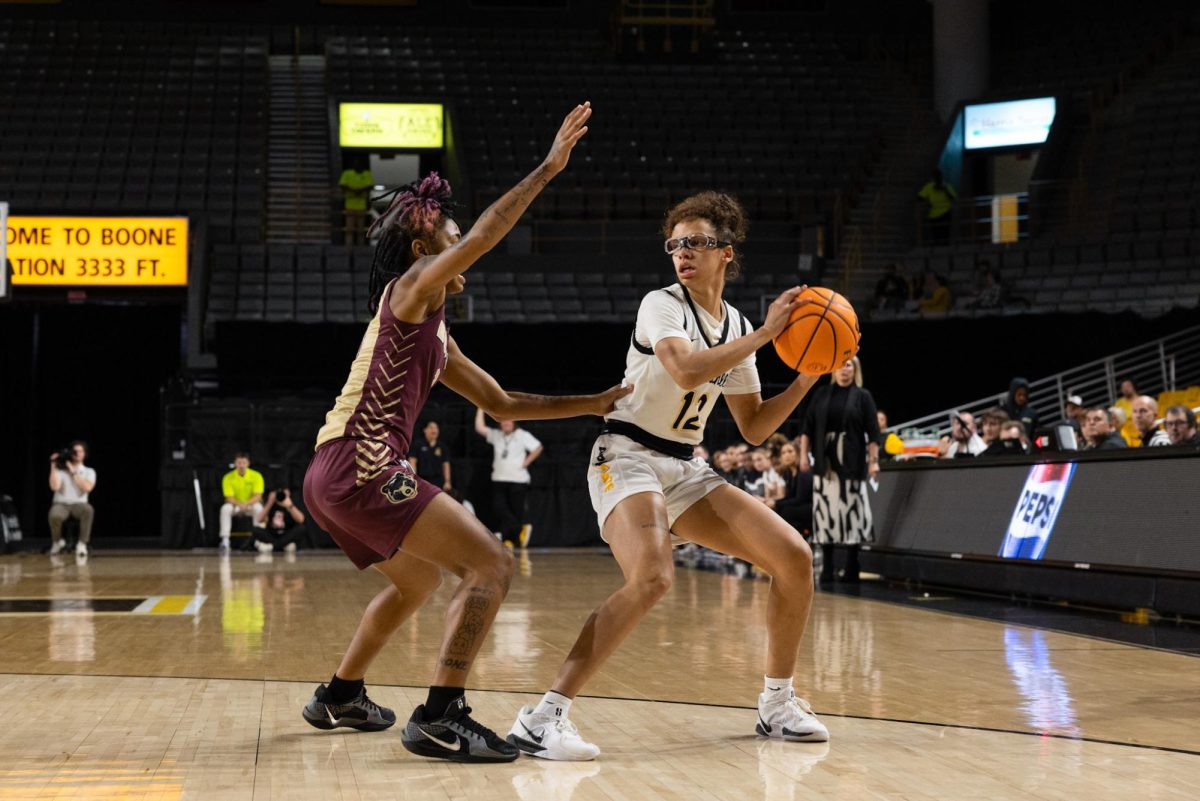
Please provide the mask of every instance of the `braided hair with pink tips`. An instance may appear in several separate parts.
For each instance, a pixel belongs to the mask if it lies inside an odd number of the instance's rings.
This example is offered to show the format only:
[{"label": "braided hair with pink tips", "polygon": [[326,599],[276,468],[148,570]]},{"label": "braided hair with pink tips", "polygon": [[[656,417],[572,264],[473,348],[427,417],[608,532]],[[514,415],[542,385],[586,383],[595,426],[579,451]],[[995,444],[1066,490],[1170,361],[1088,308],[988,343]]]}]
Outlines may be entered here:
[{"label": "braided hair with pink tips", "polygon": [[416,259],[411,246],[414,241],[431,237],[445,220],[453,216],[454,206],[452,201],[450,184],[435,172],[431,172],[422,179],[397,189],[386,211],[368,229],[368,238],[379,235],[373,258],[369,282],[369,311],[373,316],[377,311],[384,291],[389,281],[405,272]]}]

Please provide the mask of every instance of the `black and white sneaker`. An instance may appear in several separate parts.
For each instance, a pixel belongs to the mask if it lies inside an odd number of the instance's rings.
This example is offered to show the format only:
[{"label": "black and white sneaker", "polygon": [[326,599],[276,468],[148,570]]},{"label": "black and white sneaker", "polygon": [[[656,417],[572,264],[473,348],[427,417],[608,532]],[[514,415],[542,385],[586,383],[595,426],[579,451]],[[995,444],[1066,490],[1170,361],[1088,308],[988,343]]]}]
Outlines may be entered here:
[{"label": "black and white sneaker", "polygon": [[363,731],[377,731],[389,728],[396,722],[396,716],[392,710],[376,704],[368,698],[364,688],[354,700],[341,704],[334,703],[326,686],[322,683],[316,690],[312,698],[304,708],[302,713],[305,720],[314,727],[326,730],[342,727],[348,727]]},{"label": "black and white sneaker", "polygon": [[430,721],[425,720],[425,710],[423,705],[416,707],[402,734],[402,744],[409,751],[420,756],[463,762],[510,762],[516,760],[520,754],[520,750],[499,737],[492,731],[470,717],[471,709],[465,705],[465,697],[461,696],[450,705],[443,717]]},{"label": "black and white sneaker", "polygon": [[757,720],[755,730],[759,736],[796,742],[827,742],[829,738],[828,730],[816,717],[807,701],[796,696],[794,691],[789,691],[784,697],[769,697],[765,692],[759,696]]}]

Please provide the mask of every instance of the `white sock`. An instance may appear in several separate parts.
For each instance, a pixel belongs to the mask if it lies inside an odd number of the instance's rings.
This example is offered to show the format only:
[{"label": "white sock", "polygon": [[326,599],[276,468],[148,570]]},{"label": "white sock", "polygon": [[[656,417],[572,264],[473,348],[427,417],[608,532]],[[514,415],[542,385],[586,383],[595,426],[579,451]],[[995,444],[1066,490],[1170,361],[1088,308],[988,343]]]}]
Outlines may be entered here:
[{"label": "white sock", "polygon": [[764,695],[767,701],[784,701],[789,698],[793,690],[793,681],[792,677],[782,678],[775,678],[764,676]]},{"label": "white sock", "polygon": [[573,699],[571,699],[554,691],[550,691],[545,694],[543,698],[534,709],[534,714],[549,714],[561,719],[566,719]]}]

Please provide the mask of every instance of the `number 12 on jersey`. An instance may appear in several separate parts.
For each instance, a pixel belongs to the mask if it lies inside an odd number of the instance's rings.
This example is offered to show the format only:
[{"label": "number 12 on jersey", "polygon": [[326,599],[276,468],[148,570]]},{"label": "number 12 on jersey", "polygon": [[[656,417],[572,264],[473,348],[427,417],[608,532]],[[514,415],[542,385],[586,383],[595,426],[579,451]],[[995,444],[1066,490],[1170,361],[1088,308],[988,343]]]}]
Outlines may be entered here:
[{"label": "number 12 on jersey", "polygon": [[685,418],[695,397],[695,391],[689,391],[684,395],[680,411],[672,426],[675,430],[699,431],[699,417],[708,401],[707,394],[701,394],[697,402],[695,415]]}]

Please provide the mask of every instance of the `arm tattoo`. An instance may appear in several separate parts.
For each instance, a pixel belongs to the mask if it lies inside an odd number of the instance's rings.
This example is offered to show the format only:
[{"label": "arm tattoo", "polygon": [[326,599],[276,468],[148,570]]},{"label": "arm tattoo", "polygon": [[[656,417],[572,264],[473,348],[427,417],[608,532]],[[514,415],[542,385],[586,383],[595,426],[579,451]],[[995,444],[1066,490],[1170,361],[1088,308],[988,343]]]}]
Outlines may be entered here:
[{"label": "arm tattoo", "polygon": [[[511,227],[530,204],[539,192],[548,184],[552,176],[547,175],[547,169],[543,163],[511,190],[495,202],[490,209],[502,222]],[[481,219],[485,224],[484,233],[491,235],[491,231],[485,220]],[[483,219],[488,215],[485,210]]]}]

